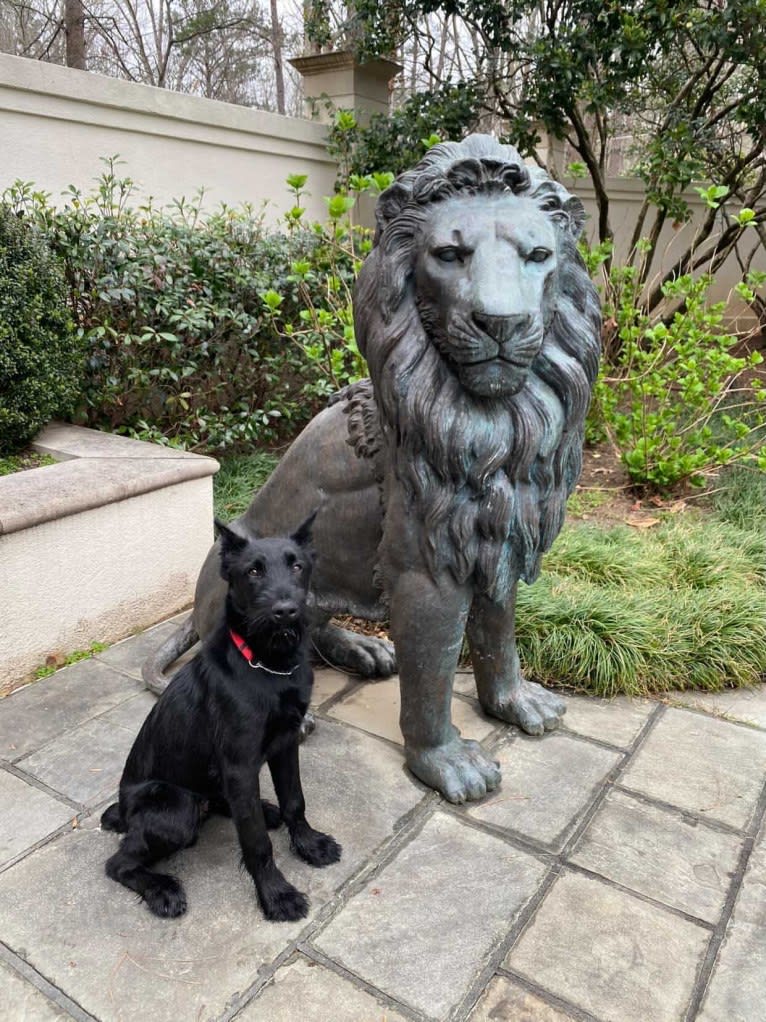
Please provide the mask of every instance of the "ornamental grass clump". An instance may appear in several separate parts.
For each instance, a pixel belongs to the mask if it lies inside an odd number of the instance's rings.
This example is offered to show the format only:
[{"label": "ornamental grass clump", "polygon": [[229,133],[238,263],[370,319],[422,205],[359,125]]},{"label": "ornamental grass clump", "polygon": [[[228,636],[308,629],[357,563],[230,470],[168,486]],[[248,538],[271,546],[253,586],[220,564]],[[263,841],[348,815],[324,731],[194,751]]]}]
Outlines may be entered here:
[{"label": "ornamental grass clump", "polygon": [[524,667],[530,676],[604,696],[620,694],[641,695],[688,688],[716,689],[757,683],[766,669],[766,532],[756,520],[753,528],[742,528],[716,513],[670,520],[647,533],[620,526],[605,529],[569,524],[545,559],[543,574],[535,586],[519,588],[517,637]]}]

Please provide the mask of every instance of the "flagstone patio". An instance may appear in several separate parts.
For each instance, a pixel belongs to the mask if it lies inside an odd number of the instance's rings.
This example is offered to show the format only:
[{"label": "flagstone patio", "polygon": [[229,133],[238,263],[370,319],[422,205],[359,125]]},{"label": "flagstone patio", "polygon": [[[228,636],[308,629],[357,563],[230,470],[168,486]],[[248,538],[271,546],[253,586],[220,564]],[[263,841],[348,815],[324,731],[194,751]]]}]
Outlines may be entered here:
[{"label": "flagstone patio", "polygon": [[293,924],[265,923],[239,859],[232,821],[216,817],[207,824],[196,847],[175,857],[171,869],[183,879],[191,907],[181,920],[159,920],[102,872],[118,838],[99,829],[99,813],[113,796],[133,737],[154,701],[140,683],[140,662],[176,625],[169,621],[0,700],[0,1019],[18,1022],[58,1020],[304,1022],[400,1022],[406,1020],[561,1022],[568,1020],[754,1022],[764,1018],[766,991],[766,689],[678,696],[665,702],[570,698],[565,730],[536,740],[481,715],[469,673],[458,676],[453,716],[464,734],[482,741],[502,763],[503,784],[493,797],[466,807],[453,807],[415,781],[402,765],[396,681],[363,684],[332,670],[318,671],[315,692],[318,728],[301,753],[309,819],[343,843],[341,863],[318,872],[291,856],[283,829],[274,835],[277,860],[289,879],[310,895],[309,919]]}]

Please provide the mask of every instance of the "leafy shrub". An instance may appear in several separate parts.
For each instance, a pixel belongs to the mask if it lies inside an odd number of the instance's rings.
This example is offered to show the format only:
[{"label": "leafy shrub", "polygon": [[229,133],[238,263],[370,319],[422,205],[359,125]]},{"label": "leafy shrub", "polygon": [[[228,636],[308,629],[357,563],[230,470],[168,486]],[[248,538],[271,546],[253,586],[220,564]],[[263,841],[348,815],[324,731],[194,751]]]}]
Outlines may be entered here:
[{"label": "leafy shrub", "polygon": [[[87,374],[77,420],[90,425],[185,447],[216,450],[242,448],[291,436],[319,407],[327,393],[352,377],[343,362],[361,364],[353,345],[349,290],[354,276],[354,254],[345,250],[347,210],[341,196],[332,197],[328,224],[305,224],[301,199],[304,177],[281,231],[266,232],[262,213],[249,206],[233,209],[225,206],[206,216],[201,210],[201,193],[190,202],[179,200],[170,209],[129,205],[134,186],[129,178],[118,178],[111,159],[95,191],[86,196],[71,188],[66,206],[56,210],[46,195],[19,181],[8,191],[7,198],[44,228],[65,268],[71,311],[87,349]],[[347,307],[344,311],[334,298],[339,293]]]},{"label": "leafy shrub", "polygon": [[[327,199],[328,217],[326,224],[313,224],[314,247],[301,258],[294,260],[280,290],[275,286],[262,295],[264,309],[275,335],[288,343],[297,344],[313,369],[313,383],[306,385],[305,391],[317,397],[324,397],[365,374],[366,367],[354,337],[352,298],[353,285],[363,258],[370,250],[372,242],[370,230],[352,222],[351,215],[360,197],[368,192],[378,192],[392,182],[393,175],[384,173],[367,176],[351,175],[348,188]],[[293,205],[286,215],[289,231],[296,232],[301,227],[305,209],[300,203],[307,180],[306,175],[292,175],[286,180],[293,192]]]},{"label": "leafy shrub", "polygon": [[389,114],[373,114],[366,126],[359,125],[350,111],[338,111],[330,132],[328,150],[339,162],[341,183],[353,175],[370,175],[384,168],[396,174],[411,168],[431,145],[441,140],[460,139],[477,128],[482,97],[476,84],[461,82],[446,84],[433,92],[417,93]]},{"label": "leafy shrub", "polygon": [[71,321],[66,306],[64,279],[44,241],[31,223],[18,216],[6,205],[0,203],[0,453],[10,453],[23,447],[35,433],[53,417],[70,411],[78,392],[82,368],[82,358],[80,346],[73,334]]},{"label": "leafy shrub", "polygon": [[[742,356],[734,354],[740,340],[724,328],[726,302],[708,303],[707,296],[713,277],[685,275],[662,286],[665,297],[677,310],[665,320],[649,317],[641,308],[634,267],[611,267],[608,283],[609,298],[604,309],[615,343],[608,348],[594,394],[588,425],[590,440],[609,439],[617,450],[633,483],[662,491],[683,484],[700,486],[710,472],[736,461],[748,461],[766,469],[766,454],[763,443],[766,420],[765,390],[757,377],[742,386],[742,374],[763,361],[758,351]],[[587,255],[592,269],[603,262],[609,249],[601,246]],[[751,273],[738,290],[749,293],[763,282],[759,274]]]}]

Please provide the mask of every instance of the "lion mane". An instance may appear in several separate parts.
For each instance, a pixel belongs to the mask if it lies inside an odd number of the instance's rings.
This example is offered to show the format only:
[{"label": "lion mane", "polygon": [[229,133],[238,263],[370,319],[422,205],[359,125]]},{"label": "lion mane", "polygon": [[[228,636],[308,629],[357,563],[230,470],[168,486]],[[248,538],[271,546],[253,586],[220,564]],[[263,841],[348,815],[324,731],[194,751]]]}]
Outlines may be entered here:
[{"label": "lion mane", "polygon": [[[508,598],[517,577],[531,584],[539,573],[542,555],[551,545],[563,523],[566,501],[581,471],[584,422],[597,369],[600,347],[599,299],[575,245],[585,217],[581,203],[539,169],[525,167],[517,151],[487,136],[475,135],[460,143],[447,142],[433,147],[416,167],[401,176],[378,198],[376,241],[360,272],[355,293],[355,324],[358,343],[368,362],[386,455],[421,528],[419,541],[426,565],[434,578],[446,569],[461,583],[473,576],[477,589],[500,601]],[[557,280],[544,315],[544,341],[522,388],[513,396],[481,397],[466,391],[429,336],[415,288],[413,266],[421,228],[436,203],[454,195],[493,195],[504,191],[532,199],[559,228]]]}]

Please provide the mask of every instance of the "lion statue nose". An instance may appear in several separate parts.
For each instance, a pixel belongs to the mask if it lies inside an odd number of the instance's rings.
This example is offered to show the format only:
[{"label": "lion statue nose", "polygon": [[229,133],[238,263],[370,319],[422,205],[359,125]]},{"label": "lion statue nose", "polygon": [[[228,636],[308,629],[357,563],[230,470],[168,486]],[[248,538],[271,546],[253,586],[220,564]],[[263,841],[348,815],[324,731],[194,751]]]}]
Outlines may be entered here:
[{"label": "lion statue nose", "polygon": [[524,332],[531,325],[531,317],[527,314],[520,314],[503,316],[489,314],[482,312],[473,312],[473,320],[477,327],[501,346],[514,336]]}]

